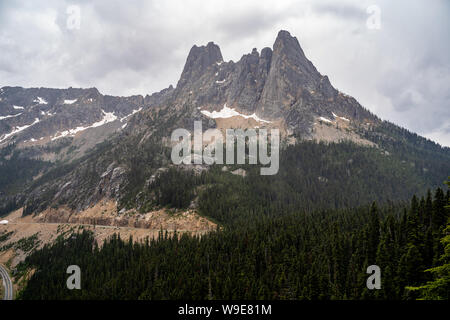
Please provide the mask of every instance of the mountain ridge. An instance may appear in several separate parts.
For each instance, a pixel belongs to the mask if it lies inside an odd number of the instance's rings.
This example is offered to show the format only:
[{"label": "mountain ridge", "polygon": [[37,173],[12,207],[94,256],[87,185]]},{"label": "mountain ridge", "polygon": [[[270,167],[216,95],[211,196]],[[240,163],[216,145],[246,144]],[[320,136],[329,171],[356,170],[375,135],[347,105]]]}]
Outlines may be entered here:
[{"label": "mountain ridge", "polygon": [[327,76],[321,75],[304,53],[297,39],[287,31],[280,30],[272,48],[265,47],[261,51],[261,55],[255,47],[251,53],[243,55],[239,62],[224,61],[219,47],[211,41],[205,46],[194,45],[191,49],[179,81],[171,96],[162,104],[182,105],[188,103],[193,106],[190,112],[196,114],[195,108],[209,112],[218,111],[225,105],[247,115],[254,114],[260,118],[277,121],[287,136],[292,135],[313,139],[315,126],[318,120],[325,118],[332,124],[338,118],[354,121],[355,126],[380,123],[380,119],[364,108],[353,98],[341,93],[332,86]]},{"label": "mountain ridge", "polygon": [[[0,186],[1,214],[24,206],[24,214],[36,214],[50,207],[66,205],[79,212],[105,199],[114,199],[118,204],[118,212],[124,207],[146,210],[152,202],[151,182],[163,171],[173,166],[170,161],[170,133],[177,128],[192,129],[194,121],[202,121],[203,128],[279,128],[282,133],[283,146],[298,144],[308,152],[314,152],[304,140],[313,140],[339,143],[347,140],[372,148],[362,149],[358,146],[341,144],[339,154],[350,148],[357,158],[359,153],[366,153],[365,158],[380,153],[372,170],[378,164],[381,168],[366,183],[374,183],[376,178],[391,184],[388,168],[402,169],[401,182],[413,184],[411,191],[436,186],[450,169],[450,148],[445,148],[380,119],[361,106],[355,99],[334,89],[327,76],[321,75],[305,55],[297,39],[288,32],[281,30],[272,48],[263,48],[260,54],[255,48],[236,62],[224,62],[219,46],[210,41],[206,46],[193,46],[189,53],[178,83],[151,95],[126,97],[117,97],[100,94],[97,89],[54,89],[15,89],[17,94],[7,97],[1,89],[0,116],[15,115],[23,111],[14,108],[15,103],[22,103],[25,110],[31,109],[28,114],[0,119],[0,140],[12,128],[26,125],[42,112],[61,113],[61,119],[53,131],[41,124],[54,118],[47,119],[8,137],[0,151],[3,159],[0,164],[0,169],[6,172],[15,167],[11,159],[21,159],[30,164],[31,172],[22,175],[23,183],[19,186],[12,181],[6,181]],[[350,175],[353,157],[344,161],[330,157],[325,167],[332,166],[335,161]],[[46,130],[50,141],[30,141],[33,130]],[[225,108],[233,109],[242,115],[215,118],[210,115]],[[313,185],[319,184],[318,191],[325,187],[323,173],[318,172]],[[57,131],[68,132],[67,136],[52,141]],[[182,170],[209,170],[208,166],[188,167]],[[363,162],[354,174],[362,179]],[[393,197],[401,197],[398,189]],[[292,150],[282,156],[290,157]],[[401,193],[402,199],[411,196]]]}]

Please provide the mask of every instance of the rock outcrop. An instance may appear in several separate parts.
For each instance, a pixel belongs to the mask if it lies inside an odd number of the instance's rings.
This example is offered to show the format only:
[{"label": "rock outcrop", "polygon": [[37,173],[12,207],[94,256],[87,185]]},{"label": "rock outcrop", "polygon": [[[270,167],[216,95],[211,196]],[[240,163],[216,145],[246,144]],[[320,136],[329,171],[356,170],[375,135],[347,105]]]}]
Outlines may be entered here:
[{"label": "rock outcrop", "polygon": [[247,115],[255,114],[259,118],[274,121],[282,121],[286,126],[286,130],[304,137],[311,137],[313,133],[314,122],[321,117],[328,119],[332,122],[338,116],[358,124],[365,122],[378,122],[377,118],[364,108],[354,99],[341,93],[332,86],[327,76],[321,75],[306,56],[297,39],[291,36],[289,32],[282,30],[278,34],[272,49],[263,47],[260,54],[255,47],[251,53],[245,55],[237,62],[225,62],[218,46],[212,42],[204,46],[193,46],[189,54],[179,82],[172,93],[165,96],[166,100],[160,99],[161,104],[172,105],[176,109],[186,105],[190,108],[189,119],[201,117],[198,110],[205,110],[209,112],[221,110],[225,105]]},{"label": "rock outcrop", "polygon": [[[141,179],[128,173],[143,171],[138,168],[144,165],[147,180],[158,167],[167,167],[170,163],[166,156],[164,148],[170,146],[170,134],[176,128],[193,129],[194,120],[202,120],[203,130],[214,127],[222,130],[230,127],[279,128],[281,134],[290,143],[302,138],[335,141],[347,138],[357,143],[372,145],[363,139],[356,130],[363,125],[380,123],[379,119],[366,110],[353,98],[341,93],[332,86],[327,76],[320,74],[305,54],[297,38],[282,30],[278,34],[272,48],[263,48],[260,53],[256,48],[236,62],[224,60],[219,46],[211,42],[204,46],[193,46],[189,53],[180,78],[175,88],[171,86],[159,92],[145,96],[118,97],[103,95],[96,89],[60,89],[4,87],[0,89],[0,148],[14,142],[31,147],[26,156],[46,160],[62,160],[66,164],[75,159],[82,159],[77,163],[59,167],[48,175],[38,167],[20,194],[0,195],[4,211],[24,205],[26,213],[40,212],[51,206],[69,205],[75,211],[84,210],[104,198],[118,200],[130,177],[136,181]],[[74,137],[68,144],[45,151],[54,141],[62,141],[69,137]],[[106,147],[94,150],[84,158],[79,157],[104,139]],[[74,156],[73,149],[78,150],[78,158]],[[13,150],[4,156],[12,157]],[[38,142],[44,148],[37,149]]]}]

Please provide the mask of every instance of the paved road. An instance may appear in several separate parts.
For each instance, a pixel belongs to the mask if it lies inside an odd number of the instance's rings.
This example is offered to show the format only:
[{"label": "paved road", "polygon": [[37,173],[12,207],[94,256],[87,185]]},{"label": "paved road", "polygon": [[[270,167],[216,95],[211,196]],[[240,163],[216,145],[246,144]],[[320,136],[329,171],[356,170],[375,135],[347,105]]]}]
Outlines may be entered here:
[{"label": "paved road", "polygon": [[6,269],[1,265],[0,266],[0,275],[3,279],[3,283],[5,290],[4,296],[4,300],[13,300],[13,287],[12,282]]},{"label": "paved road", "polygon": [[[149,230],[151,229],[145,228],[141,228],[125,226],[112,226],[104,225],[84,224],[77,223],[59,222],[9,222],[8,225],[66,225],[83,226],[99,228],[112,229],[123,229],[128,230],[133,229],[142,229]],[[159,229],[155,230],[159,232]]]}]

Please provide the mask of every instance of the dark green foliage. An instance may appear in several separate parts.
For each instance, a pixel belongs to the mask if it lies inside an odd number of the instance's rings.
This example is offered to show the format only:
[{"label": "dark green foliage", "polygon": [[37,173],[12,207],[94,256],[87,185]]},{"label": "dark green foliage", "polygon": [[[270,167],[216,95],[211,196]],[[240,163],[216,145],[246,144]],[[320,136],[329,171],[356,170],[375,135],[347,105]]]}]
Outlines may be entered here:
[{"label": "dark green foliage", "polygon": [[[135,243],[115,237],[107,240],[100,249],[90,233],[75,234],[66,240],[60,239],[55,243],[31,254],[22,265],[18,266],[19,271],[31,267],[37,270],[20,296],[24,299],[262,299],[411,299],[418,296],[404,288],[418,283],[424,279],[423,269],[434,266],[425,263],[428,248],[427,241],[416,241],[434,227],[426,218],[426,212],[415,208],[416,198],[410,206],[388,205],[324,211],[265,214],[263,208],[257,207],[248,215],[228,219],[222,230],[199,237],[185,235],[169,237],[161,232],[158,239]],[[367,278],[366,267],[372,263],[374,246],[377,246],[374,259],[381,269],[382,290],[367,290],[365,284]],[[70,290],[66,289],[67,267],[73,264],[80,265],[82,272],[82,290]],[[432,233],[431,244],[441,239],[443,227]],[[438,198],[433,198],[433,211],[440,210]]]},{"label": "dark green foliage", "polygon": [[1,243],[8,240],[13,234],[15,232],[11,231],[9,232],[5,230],[5,231],[0,232],[0,243]]},{"label": "dark green foliage", "polygon": [[[280,171],[275,176],[261,176],[258,166],[244,165],[247,174],[245,178],[222,171],[222,166],[212,166],[207,173],[196,175],[189,171],[170,169],[164,172],[157,169],[170,167],[170,149],[161,142],[168,127],[156,127],[151,139],[143,133],[120,136],[121,143],[108,142],[100,145],[84,158],[55,168],[34,182],[29,190],[44,184],[48,186],[38,199],[31,199],[25,205],[25,214],[38,211],[50,205],[56,191],[51,188],[53,180],[65,181],[68,174],[75,176],[80,192],[72,195],[67,204],[72,207],[86,200],[101,175],[112,162],[126,168],[126,178],[120,188],[119,209],[123,207],[145,210],[153,206],[185,208],[194,201],[200,213],[220,223],[222,230],[200,237],[183,236],[170,238],[161,233],[159,240],[136,244],[116,238],[109,240],[99,250],[90,234],[85,233],[66,240],[60,239],[54,246],[47,246],[31,255],[19,269],[30,267],[38,269],[20,297],[27,299],[36,298],[125,299],[227,299],[231,298],[254,299],[414,299],[418,294],[403,289],[431,279],[424,269],[438,265],[444,248],[440,241],[447,215],[443,208],[450,195],[439,189],[425,198],[414,198],[409,206],[402,204],[414,194],[425,194],[427,188],[441,184],[442,173],[450,170],[449,152],[419,141],[408,133],[394,131],[398,138],[406,141],[405,146],[385,139],[386,133],[393,129],[388,126],[370,134],[370,138],[391,154],[387,155],[378,148],[361,147],[351,143],[328,144],[304,142],[283,149],[280,159]],[[82,270],[82,291],[67,290],[65,285],[67,265],[78,264]],[[382,290],[368,291],[365,286],[367,265],[378,264],[382,271]],[[150,117],[144,121],[153,127],[155,120]],[[167,120],[177,124],[175,116]],[[375,202],[379,205],[360,207]],[[229,172],[238,167],[230,165]]]},{"label": "dark green foliage", "polygon": [[195,194],[195,187],[202,183],[202,176],[204,179],[204,173],[199,177],[196,176],[193,171],[182,171],[171,168],[158,175],[150,185],[149,190],[154,193],[155,204],[159,206],[166,206],[178,208],[187,208],[193,199]]},{"label": "dark green foliage", "polygon": [[31,181],[33,177],[50,166],[48,162],[37,160],[21,155],[19,151],[14,151],[14,145],[11,145],[0,150],[0,194],[13,194],[21,189],[26,182]]},{"label": "dark green foliage", "polygon": [[442,147],[438,144],[432,141],[384,120],[380,125],[371,130],[361,129],[359,133],[382,148],[386,150],[392,155],[399,159],[405,166],[409,166],[415,176],[419,177],[428,185],[436,185],[436,182],[442,183],[442,177],[449,172],[450,154],[450,147]]},{"label": "dark green foliage", "polygon": [[221,165],[211,169],[206,178],[208,191],[200,194],[200,210],[202,214],[213,218],[223,223],[241,216],[247,217],[260,214],[278,215],[301,210],[312,211],[317,209],[342,208],[358,206],[373,202],[375,200],[381,204],[386,203],[391,199],[406,200],[414,193],[426,193],[426,185],[415,177],[410,167],[403,164],[392,156],[381,155],[378,149],[357,146],[351,143],[327,144],[309,142],[302,142],[283,151],[280,156],[280,168],[278,174],[271,176],[261,176],[259,167],[250,165],[244,166],[248,173],[245,179],[221,171]]},{"label": "dark green foliage", "polygon": [[[450,198],[447,193],[446,201],[449,204],[441,208],[440,204],[442,203],[442,194],[439,190],[436,194],[435,211],[443,213],[442,209],[447,210],[447,214],[445,218],[447,218],[447,223],[446,227],[443,231],[443,236],[439,243],[445,248],[440,252],[437,265],[424,271],[429,275],[427,283],[414,287],[407,287],[412,293],[419,294],[419,299],[436,300],[449,300],[450,294],[450,218],[447,216],[450,211]],[[433,240],[431,234],[431,230],[428,230],[425,245],[426,248],[432,245]],[[434,248],[427,250],[426,261],[431,261],[430,254]],[[450,187],[450,177],[445,183]],[[427,198],[427,207],[431,209],[431,203],[429,203]],[[429,263],[425,263],[425,265],[432,265]]]}]

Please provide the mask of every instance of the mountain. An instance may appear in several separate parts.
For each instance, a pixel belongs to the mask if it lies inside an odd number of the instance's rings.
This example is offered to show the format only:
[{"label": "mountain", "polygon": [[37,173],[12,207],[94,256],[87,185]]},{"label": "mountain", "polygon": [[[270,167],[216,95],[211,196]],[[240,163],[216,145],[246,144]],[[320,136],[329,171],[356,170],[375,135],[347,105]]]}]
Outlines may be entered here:
[{"label": "mountain", "polygon": [[[355,99],[336,90],[331,84],[327,76],[321,75],[307,58],[297,39],[285,31],[280,31],[272,48],[263,48],[260,54],[255,48],[236,62],[224,61],[219,46],[210,41],[206,46],[193,46],[189,53],[178,83],[150,96],[115,97],[102,95],[95,89],[28,89],[8,87],[1,88],[0,115],[0,169],[4,177],[0,182],[1,214],[23,207],[25,214],[38,214],[50,208],[68,207],[73,216],[105,199],[116,201],[118,213],[134,208],[142,212],[166,205],[199,207],[206,181],[216,181],[218,188],[229,196],[241,188],[221,186],[220,180],[236,168],[248,173],[245,180],[269,195],[276,187],[287,192],[285,200],[310,209],[314,207],[338,207],[368,203],[374,198],[382,201],[407,199],[413,194],[441,184],[450,171],[450,150],[377,117],[361,106]],[[204,128],[280,128],[283,140],[279,175],[269,178],[254,177],[252,166],[236,166],[217,171],[205,165],[181,167],[184,171],[194,169],[194,177],[172,172],[170,135],[175,128],[193,129],[194,120],[201,120]],[[235,206],[246,208],[245,198]],[[180,194],[177,200],[167,194]],[[214,214],[203,209],[207,217]],[[293,198],[303,199],[301,204]]]},{"label": "mountain", "polygon": [[[26,89],[19,87],[2,87],[0,91],[0,147],[13,143],[19,147],[40,146],[46,145],[52,148],[56,146],[71,144],[85,151],[103,140],[109,135],[125,126],[128,119],[135,113],[152,105],[156,105],[166,95],[166,91],[150,96],[115,97],[101,94],[96,88],[84,89],[71,88],[65,89],[32,88]],[[52,156],[58,160],[65,157],[64,151]],[[47,158],[51,155],[39,153],[35,155]]]},{"label": "mountain", "polygon": [[[322,123],[336,125],[341,124],[342,128],[367,128],[377,123],[381,123],[379,119],[358,104],[356,100],[334,89],[326,76],[321,75],[306,57],[297,39],[285,31],[280,31],[272,48],[263,48],[260,55],[256,48],[249,54],[244,55],[238,62],[224,62],[219,47],[212,42],[200,47],[194,46],[191,50],[177,86],[172,95],[165,103],[176,106],[189,104],[196,108],[190,110],[195,114],[196,109],[210,111],[220,111],[225,105],[245,115],[256,114],[259,118],[272,121],[286,134],[311,138],[322,135],[332,140],[338,136],[345,136],[341,132],[337,133],[323,128]],[[348,139],[358,139],[357,135],[347,134]]]},{"label": "mountain", "polygon": [[[236,62],[225,61],[218,45],[192,46],[177,85],[147,96],[117,97],[103,95],[96,89],[61,89],[2,87],[0,94],[0,259],[12,272],[20,299],[291,299],[410,299],[427,298],[448,299],[448,288],[441,273],[431,274],[423,270],[440,270],[445,257],[444,241],[448,227],[450,192],[440,188],[450,172],[450,150],[373,115],[354,99],[336,90],[325,75],[321,75],[307,58],[297,39],[285,31],[280,31],[272,48],[254,49]],[[276,175],[260,175],[261,165],[247,164],[173,164],[171,134],[177,128],[193,129],[195,121],[201,121],[203,130],[210,128],[277,128],[281,134],[279,169]],[[83,290],[67,290],[67,261],[83,269]],[[374,264],[382,270],[381,290],[369,290],[367,269]]]}]

